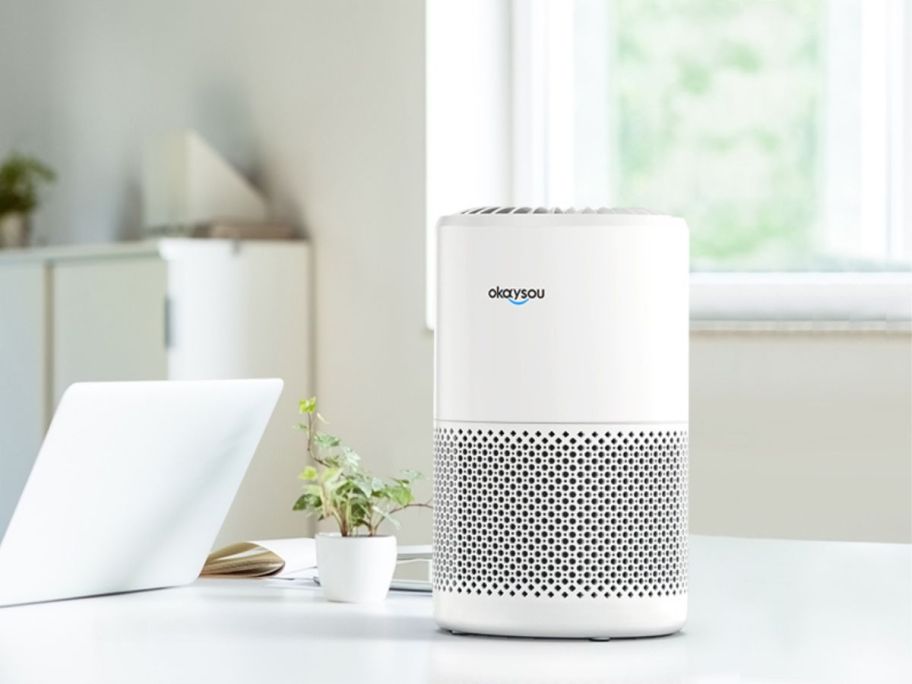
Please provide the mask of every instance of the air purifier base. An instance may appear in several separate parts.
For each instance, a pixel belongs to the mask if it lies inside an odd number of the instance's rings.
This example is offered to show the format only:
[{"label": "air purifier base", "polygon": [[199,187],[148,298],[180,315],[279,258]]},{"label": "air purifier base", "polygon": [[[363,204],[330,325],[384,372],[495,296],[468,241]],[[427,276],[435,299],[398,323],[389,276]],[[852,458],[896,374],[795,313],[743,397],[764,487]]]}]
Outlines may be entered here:
[{"label": "air purifier base", "polygon": [[454,633],[525,637],[570,638],[598,640],[669,635],[679,631],[686,621],[687,607],[687,595],[622,599],[534,599],[526,597],[492,597],[436,592],[434,596],[434,618],[440,626]]}]

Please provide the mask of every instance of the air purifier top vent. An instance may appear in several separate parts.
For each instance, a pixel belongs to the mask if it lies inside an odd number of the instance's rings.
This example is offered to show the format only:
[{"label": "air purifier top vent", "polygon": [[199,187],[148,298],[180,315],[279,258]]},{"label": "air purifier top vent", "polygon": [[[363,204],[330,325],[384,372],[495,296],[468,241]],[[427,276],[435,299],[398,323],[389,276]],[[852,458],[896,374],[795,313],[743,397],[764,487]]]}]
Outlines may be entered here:
[{"label": "air purifier top vent", "polygon": [[667,227],[677,234],[687,226],[683,220],[668,214],[641,208],[577,208],[510,206],[488,206],[468,209],[458,213],[441,216],[437,226],[488,227],[492,225],[508,226],[551,227],[590,226],[609,227],[658,226]]},{"label": "air purifier top vent", "polygon": [[465,210],[459,213],[467,215],[514,214],[574,214],[627,215],[663,215],[662,213],[647,209],[634,207],[626,208],[605,207],[593,208],[588,207],[581,209],[571,207],[564,209],[557,207],[526,207],[504,206],[491,206],[487,207],[478,207]]}]

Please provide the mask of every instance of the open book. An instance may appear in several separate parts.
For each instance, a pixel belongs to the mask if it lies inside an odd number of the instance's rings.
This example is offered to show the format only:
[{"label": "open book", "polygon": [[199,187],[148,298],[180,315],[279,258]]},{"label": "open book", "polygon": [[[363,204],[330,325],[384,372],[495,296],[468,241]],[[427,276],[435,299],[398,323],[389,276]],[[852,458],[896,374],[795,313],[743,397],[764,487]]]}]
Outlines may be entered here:
[{"label": "open book", "polygon": [[291,578],[312,576],[316,565],[315,541],[311,538],[289,538],[235,543],[217,550],[208,556],[201,572],[201,577],[222,577],[251,578],[260,577]]},{"label": "open book", "polygon": [[[286,579],[313,579],[316,575],[316,551],[314,538],[288,538],[235,543],[217,550],[208,556],[201,573],[201,577],[263,578]],[[431,557],[431,545],[404,546],[400,545],[398,549],[398,560],[400,564],[415,561],[429,561]],[[394,586],[404,583],[401,588],[417,589],[412,573],[407,573],[399,581],[394,579]],[[426,569],[421,575],[428,577]],[[421,584],[427,584],[426,579]]]}]

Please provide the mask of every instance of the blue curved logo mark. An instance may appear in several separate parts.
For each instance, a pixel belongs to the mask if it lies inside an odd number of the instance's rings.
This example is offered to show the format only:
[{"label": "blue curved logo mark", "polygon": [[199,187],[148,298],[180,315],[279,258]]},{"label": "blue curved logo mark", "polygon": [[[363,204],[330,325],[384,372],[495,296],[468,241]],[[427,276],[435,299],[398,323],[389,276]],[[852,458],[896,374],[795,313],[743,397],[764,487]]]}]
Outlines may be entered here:
[{"label": "blue curved logo mark", "polygon": [[545,296],[545,288],[507,288],[495,287],[488,290],[488,295],[490,299],[505,299],[511,304],[515,306],[521,306],[526,305],[531,299],[543,299]]}]

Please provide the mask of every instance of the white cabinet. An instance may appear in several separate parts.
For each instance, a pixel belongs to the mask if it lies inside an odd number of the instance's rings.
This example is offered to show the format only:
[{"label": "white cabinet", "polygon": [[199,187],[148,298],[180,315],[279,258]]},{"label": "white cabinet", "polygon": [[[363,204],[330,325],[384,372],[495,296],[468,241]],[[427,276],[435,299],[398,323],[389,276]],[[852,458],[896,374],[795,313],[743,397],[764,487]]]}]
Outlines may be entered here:
[{"label": "white cabinet", "polygon": [[300,489],[296,476],[302,464],[302,437],[295,430],[297,399],[311,394],[310,281],[309,249],[305,242],[288,242],[167,239],[159,241],[92,247],[52,248],[0,254],[0,527],[11,512],[59,397],[68,385],[79,380],[210,379],[249,377],[281,377],[286,388],[216,544],[242,539],[301,534],[309,528],[300,515],[289,510]]},{"label": "white cabinet", "polygon": [[55,405],[69,385],[76,381],[131,380],[156,379],[170,377],[165,345],[164,311],[168,276],[167,264],[157,254],[138,257],[102,260],[84,259],[56,262],[51,270],[51,308],[53,399]]},{"label": "white cabinet", "polygon": [[45,391],[49,381],[47,360],[48,326],[45,305],[48,288],[46,267],[42,262],[17,262],[4,265],[0,270],[0,531],[5,528],[31,467],[32,460],[43,437],[49,401]]}]

